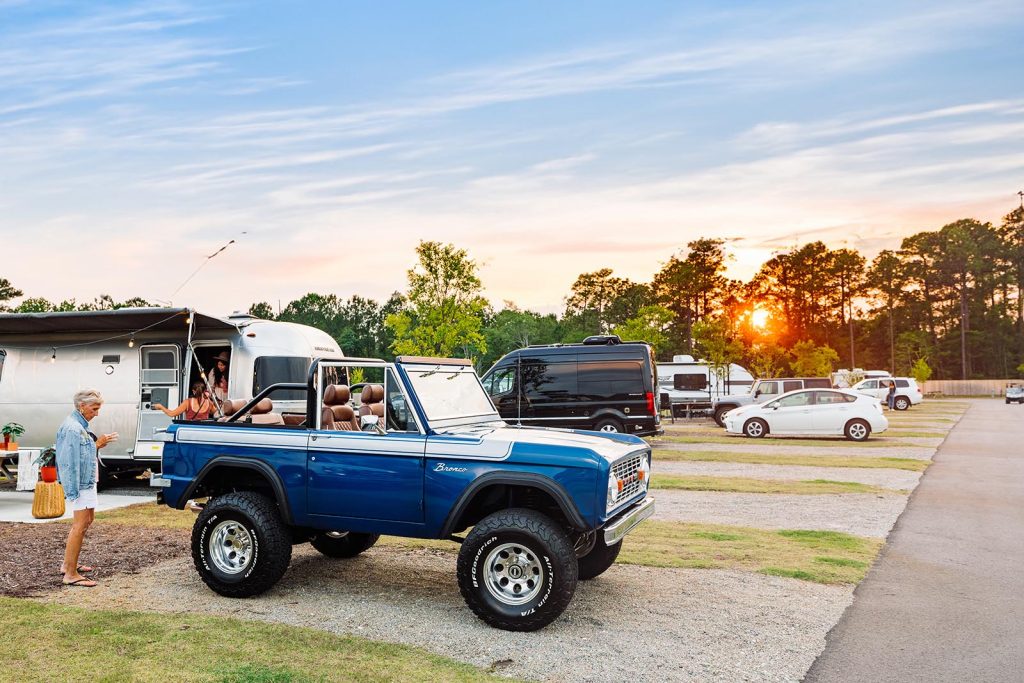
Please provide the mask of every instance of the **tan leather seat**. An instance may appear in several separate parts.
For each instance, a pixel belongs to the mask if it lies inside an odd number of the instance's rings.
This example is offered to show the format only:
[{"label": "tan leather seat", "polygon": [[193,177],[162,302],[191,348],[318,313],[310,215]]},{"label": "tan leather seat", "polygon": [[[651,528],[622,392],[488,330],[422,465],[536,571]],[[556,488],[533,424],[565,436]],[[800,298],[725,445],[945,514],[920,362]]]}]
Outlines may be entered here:
[{"label": "tan leather seat", "polygon": [[323,398],[324,405],[321,418],[321,428],[348,431],[359,431],[359,424],[353,409],[349,404],[351,393],[350,386],[341,384],[334,384],[326,387]]},{"label": "tan leather seat", "polygon": [[250,411],[252,424],[271,425],[284,425],[282,414],[273,412],[273,404],[270,398],[262,398]]},{"label": "tan leather seat", "polygon": [[329,410],[333,413],[334,429],[342,431],[359,431],[359,425],[355,415],[354,409],[349,405],[332,406]]},{"label": "tan leather seat", "polygon": [[369,384],[364,387],[360,396],[360,403],[359,414],[360,418],[365,415],[376,415],[378,418],[378,423],[381,427],[385,427],[384,386],[375,384]]}]

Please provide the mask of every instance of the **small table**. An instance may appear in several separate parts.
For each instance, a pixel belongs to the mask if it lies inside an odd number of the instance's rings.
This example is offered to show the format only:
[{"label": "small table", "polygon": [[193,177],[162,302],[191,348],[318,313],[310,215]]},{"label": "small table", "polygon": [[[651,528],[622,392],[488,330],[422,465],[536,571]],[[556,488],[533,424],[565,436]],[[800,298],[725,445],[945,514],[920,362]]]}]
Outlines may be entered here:
[{"label": "small table", "polygon": [[7,468],[7,460],[18,460],[20,451],[16,451],[0,450],[0,472],[9,480],[13,480],[15,475]]}]

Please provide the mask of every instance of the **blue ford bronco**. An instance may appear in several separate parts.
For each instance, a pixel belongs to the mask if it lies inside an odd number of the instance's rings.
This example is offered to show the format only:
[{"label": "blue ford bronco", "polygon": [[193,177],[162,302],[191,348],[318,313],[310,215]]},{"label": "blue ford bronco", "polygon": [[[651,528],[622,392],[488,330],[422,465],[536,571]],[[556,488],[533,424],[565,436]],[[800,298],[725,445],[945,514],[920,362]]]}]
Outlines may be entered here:
[{"label": "blue ford bronco", "polygon": [[490,626],[515,631],[538,630],[556,619],[571,602],[578,580],[592,579],[612,566],[626,534],[655,510],[649,491],[651,449],[643,440],[631,435],[508,426],[503,422],[468,360],[400,356],[393,364],[373,359],[313,360],[306,383],[280,383],[265,388],[249,400],[226,401],[221,420],[173,422],[163,434],[162,472],[151,480],[161,502],[180,510],[190,504],[201,507],[192,532],[192,555],[198,575],[214,592],[231,597],[250,597],[270,589],[288,569],[293,544],[308,542],[328,558],[352,558],[373,546],[381,534],[447,540],[461,544],[456,570],[460,590],[469,608]]}]

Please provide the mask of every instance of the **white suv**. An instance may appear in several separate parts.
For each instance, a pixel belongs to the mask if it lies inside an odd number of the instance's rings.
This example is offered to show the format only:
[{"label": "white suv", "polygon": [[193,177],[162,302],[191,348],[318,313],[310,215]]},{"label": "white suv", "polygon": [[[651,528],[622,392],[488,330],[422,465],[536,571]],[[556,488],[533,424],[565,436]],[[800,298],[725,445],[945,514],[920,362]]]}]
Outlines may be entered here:
[{"label": "white suv", "polygon": [[894,406],[897,410],[906,410],[913,405],[917,405],[923,401],[923,394],[915,379],[906,377],[887,377],[883,378],[874,378],[862,380],[853,386],[851,390],[874,397],[884,402],[887,396],[890,382],[896,382],[896,394]]}]

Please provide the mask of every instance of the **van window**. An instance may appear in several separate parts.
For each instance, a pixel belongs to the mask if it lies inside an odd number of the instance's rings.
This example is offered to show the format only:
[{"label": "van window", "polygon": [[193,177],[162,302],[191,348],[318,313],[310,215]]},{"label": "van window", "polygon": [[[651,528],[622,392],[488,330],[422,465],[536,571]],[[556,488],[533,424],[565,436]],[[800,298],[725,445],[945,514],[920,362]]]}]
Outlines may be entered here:
[{"label": "van window", "polygon": [[793,380],[791,381],[784,381],[782,393],[798,390],[803,388],[803,382],[799,380]]},{"label": "van window", "polygon": [[590,400],[610,399],[630,394],[644,393],[644,387],[640,361],[579,361],[578,366],[578,386],[580,396]]},{"label": "van window", "polygon": [[826,378],[811,378],[804,380],[804,388],[832,388],[832,384],[830,380]]},{"label": "van window", "polygon": [[896,386],[900,388],[905,388],[909,387],[909,384],[908,380],[904,379],[896,379],[895,382]]},{"label": "van window", "polygon": [[878,389],[878,380],[868,380],[863,383],[860,388],[863,390],[870,389]]},{"label": "van window", "polygon": [[515,371],[514,366],[495,370],[487,380],[485,388],[491,396],[495,396],[507,393],[511,391],[514,385]]},{"label": "van window", "polygon": [[[263,356],[256,359],[254,371],[253,392],[254,396],[262,390],[274,384],[285,382],[305,383],[311,362],[309,357]],[[275,391],[275,400],[305,400],[306,392],[301,390]]]},{"label": "van window", "polygon": [[560,399],[564,400],[577,397],[577,375],[575,362],[559,363],[548,363],[531,360],[522,362],[521,369],[521,379],[524,393],[528,398],[549,399]]}]

